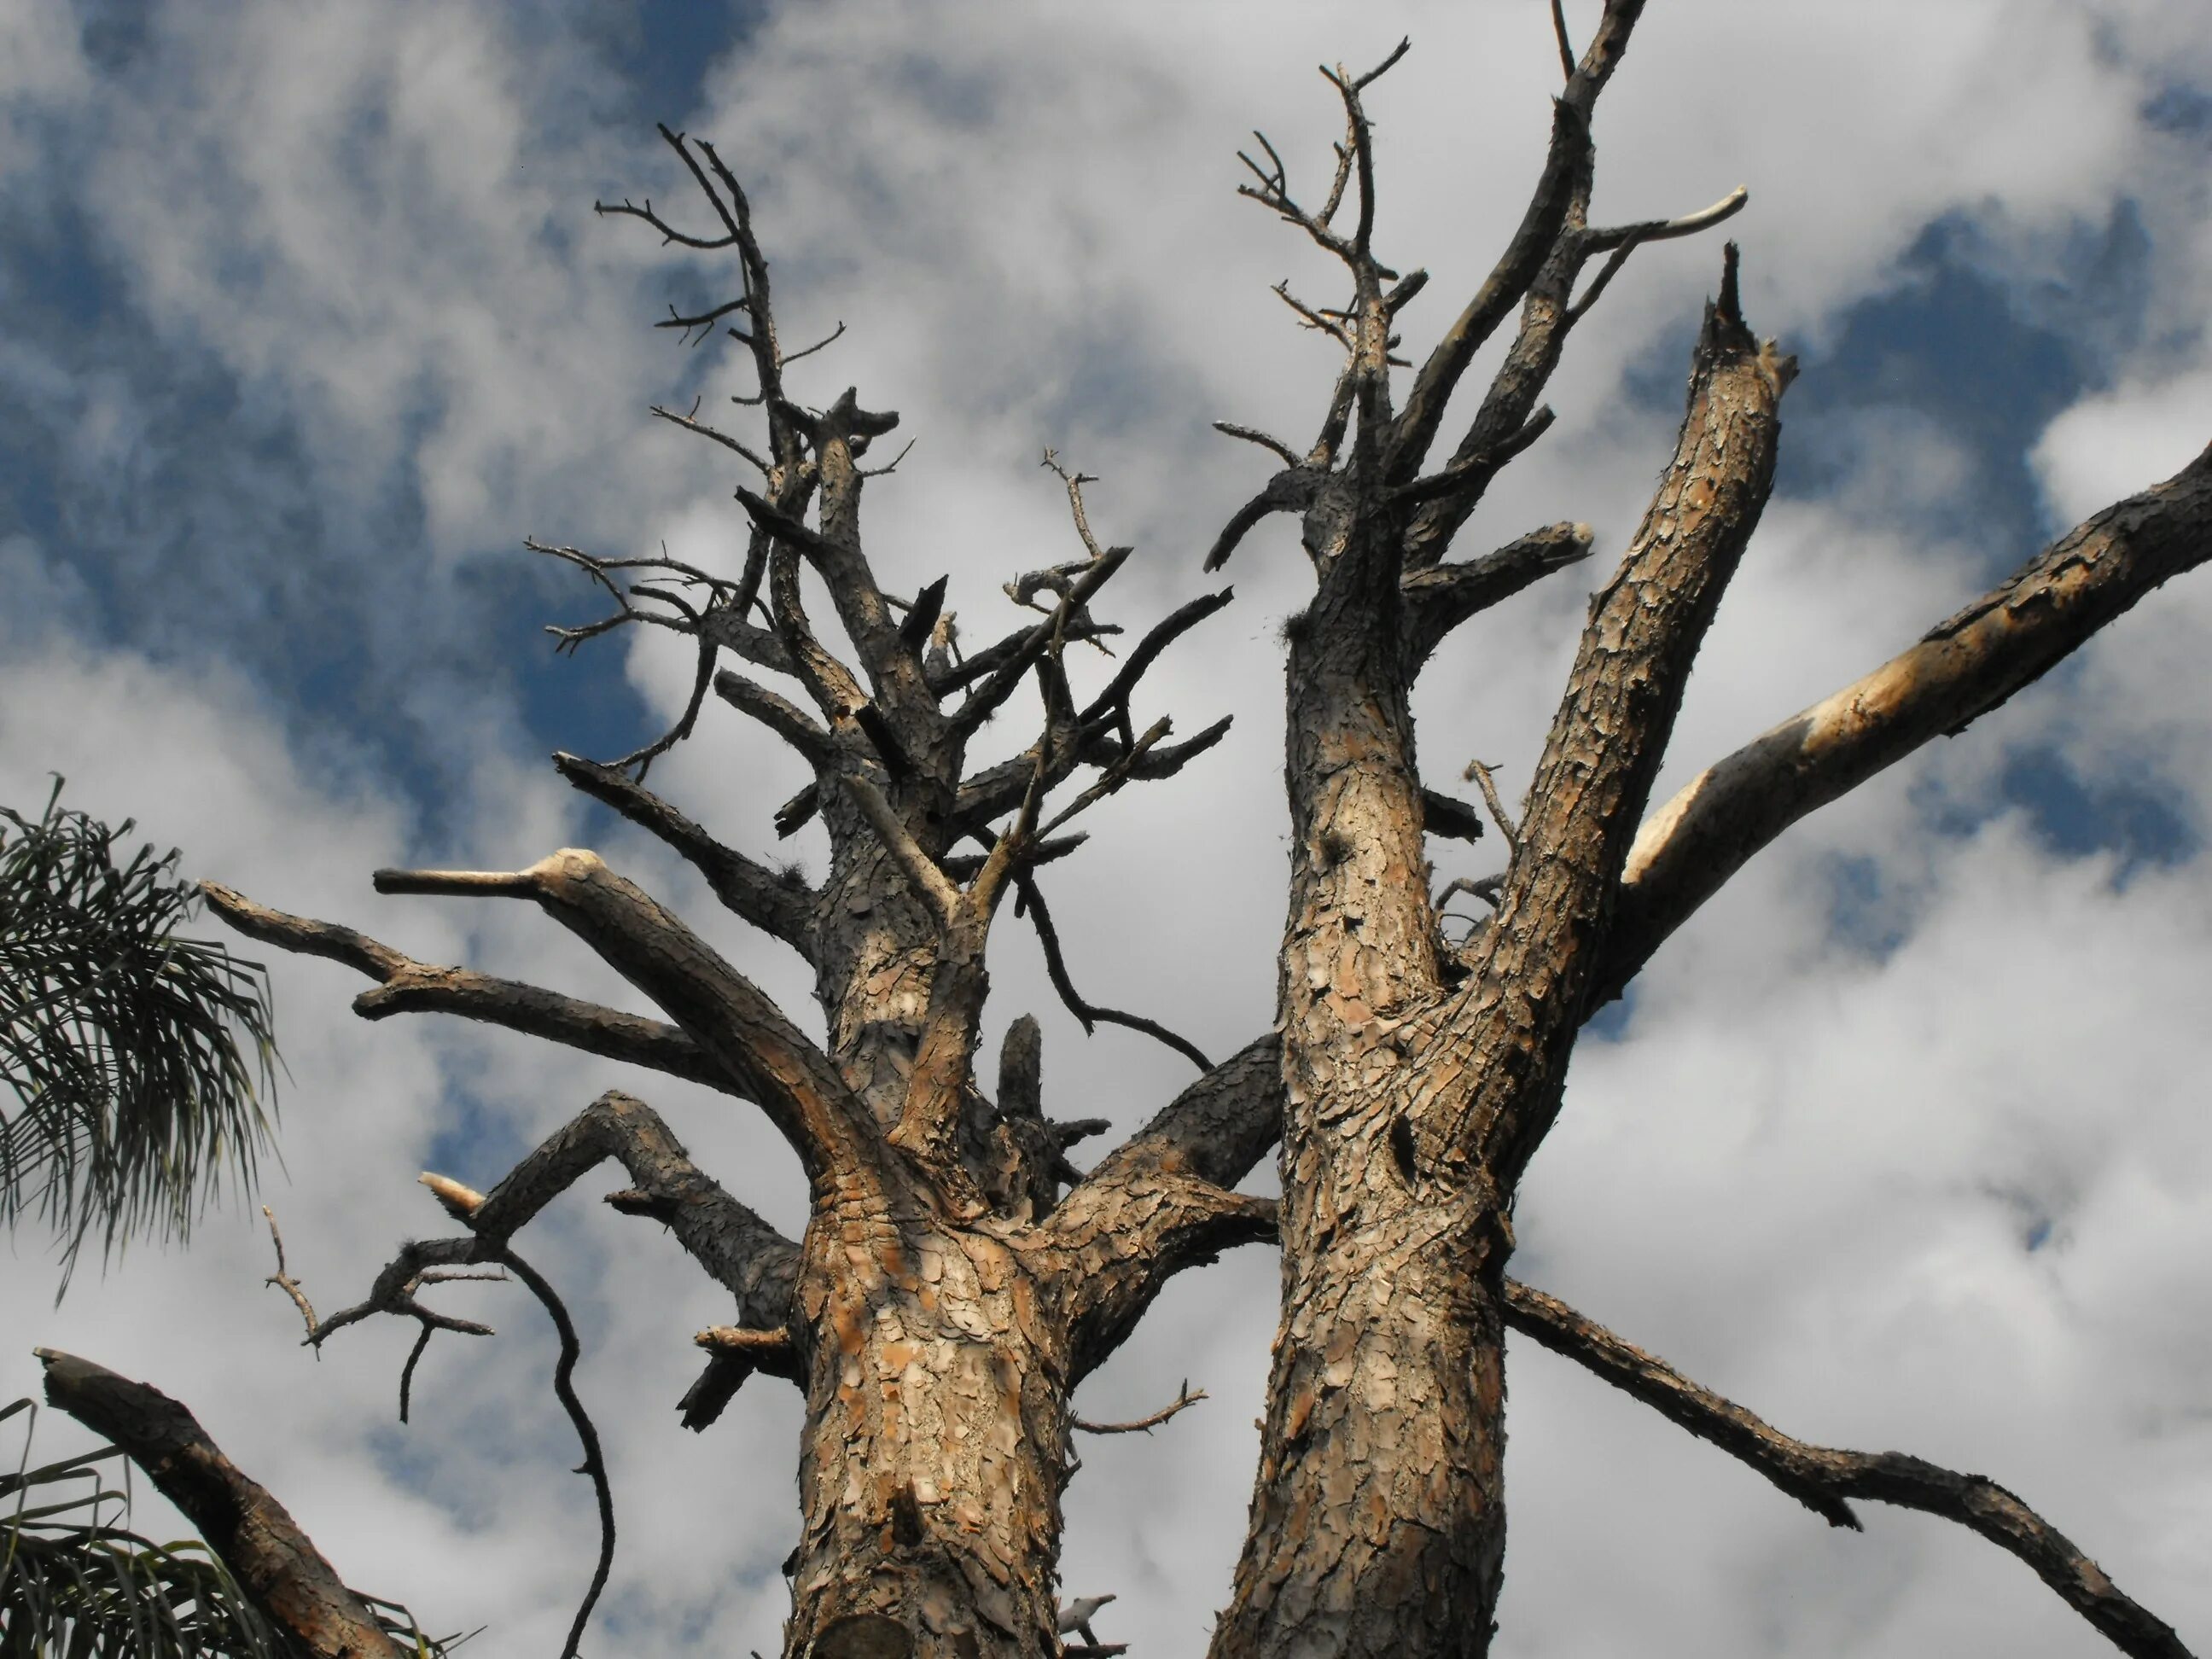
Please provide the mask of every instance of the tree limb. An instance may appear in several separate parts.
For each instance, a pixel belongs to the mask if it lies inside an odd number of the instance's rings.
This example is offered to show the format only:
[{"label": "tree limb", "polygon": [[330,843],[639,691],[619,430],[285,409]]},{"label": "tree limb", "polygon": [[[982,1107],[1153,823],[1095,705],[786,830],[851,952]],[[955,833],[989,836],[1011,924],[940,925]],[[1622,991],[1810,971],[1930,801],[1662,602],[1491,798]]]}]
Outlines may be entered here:
[{"label": "tree limb", "polygon": [[1589,147],[1589,122],[1596,98],[1617,65],[1643,9],[1644,0],[1607,0],[1600,25],[1557,104],[1545,164],[1521,222],[1494,268],[1423,364],[1394,430],[1385,470],[1386,483],[1403,483],[1416,477],[1441,423],[1446,404],[1468,363],[1534,282],[1559,235]]},{"label": "tree limb", "polygon": [[685,1253],[735,1297],[741,1321],[750,1326],[781,1328],[792,1317],[791,1297],[798,1267],[798,1248],[700,1170],[659,1115],[645,1103],[619,1091],[608,1091],[531,1152],[482,1197],[438,1177],[423,1176],[450,1212],[496,1252],[552,1200],[608,1158],[620,1162],[635,1187],[611,1196],[621,1212],[659,1220],[670,1228]]},{"label": "tree limb", "polygon": [[1468,1095],[1441,1115],[1448,1145],[1466,1132],[1475,1167],[1494,1172],[1509,1192],[1557,1114],[1565,1059],[1572,1046],[1584,998],[1600,969],[1603,923],[1651,783],[1656,775],[1696,651],[1757,521],[1771,484],[1778,433],[1778,405],[1795,366],[1758,342],[1740,314],[1735,247],[1729,246],[1719,299],[1708,307],[1692,372],[1690,403],[1673,460],[1614,578],[1597,596],[1538,769],[1482,961],[1448,1014],[1447,1025],[1468,1041],[1505,1045],[1516,1057],[1494,1053],[1468,1069]]},{"label": "tree limb", "polygon": [[1591,1007],[1617,994],[1663,940],[1753,856],[1793,823],[1940,735],[1954,735],[2033,682],[2161,583],[2212,558],[2212,447],[2172,478],[2094,515],[1900,655],[1711,766],[1647,819],[1628,855],[1607,960]]},{"label": "tree limb", "polygon": [[677,1026],[596,1005],[528,984],[461,969],[422,963],[352,929],[270,909],[219,884],[203,882],[200,888],[212,908],[235,929],[251,938],[296,953],[335,960],[380,981],[355,1000],[356,1012],[370,1020],[411,1012],[444,1012],[539,1037],[604,1057],[638,1065],[746,1099],[751,1096],[712,1055]]},{"label": "tree limb", "polygon": [[[670,845],[702,874],[723,905],[744,921],[787,945],[811,962],[815,945],[811,908],[812,893],[801,883],[789,880],[711,837],[700,826],[617,769],[564,752],[556,752],[553,764],[566,780]],[[734,677],[718,676],[717,684]]]},{"label": "tree limb", "polygon": [[1506,1280],[1506,1320],[1510,1328],[1592,1371],[1691,1432],[1735,1456],[1834,1526],[1860,1528],[1846,1500],[1857,1498],[1914,1509],[1964,1525],[2020,1559],[2105,1637],[2135,1659],[2190,1659],[2175,1631],[2121,1592],[2094,1562],[2010,1492],[1982,1476],[1954,1473],[1905,1455],[1830,1449],[1796,1440],[1541,1291]]},{"label": "tree limb", "polygon": [[400,1659],[405,1650],[386,1632],[368,1605],[346,1586],[276,1498],[234,1465],[183,1405],[146,1384],[130,1381],[93,1363],[49,1348],[34,1351],[44,1365],[47,1401],[122,1449],[214,1548],[256,1610],[316,1659]]},{"label": "tree limb", "polygon": [[379,871],[374,879],[379,892],[526,896],[579,937],[663,1010],[738,1081],[785,1137],[812,1180],[832,1168],[858,1170],[872,1167],[876,1140],[872,1121],[830,1061],[757,987],[728,964],[678,918],[586,849],[564,848],[523,871],[512,872]]},{"label": "tree limb", "polygon": [[1586,559],[1594,547],[1594,533],[1589,524],[1562,522],[1535,530],[1478,559],[1465,563],[1418,566],[1407,571],[1400,585],[1406,602],[1407,649],[1413,664],[1424,663],[1451,630],[1476,614],[1504,602],[1549,574]]}]

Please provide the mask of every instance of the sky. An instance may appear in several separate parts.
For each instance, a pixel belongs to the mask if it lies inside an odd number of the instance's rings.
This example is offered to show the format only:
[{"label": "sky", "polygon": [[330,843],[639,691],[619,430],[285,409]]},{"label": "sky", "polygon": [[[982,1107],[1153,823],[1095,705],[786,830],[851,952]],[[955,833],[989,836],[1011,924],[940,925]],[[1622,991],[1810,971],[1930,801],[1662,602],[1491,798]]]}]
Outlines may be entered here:
[{"label": "sky", "polygon": [[[869,547],[886,584],[908,592],[949,571],[970,639],[1014,620],[998,585],[1075,555],[1045,447],[1098,477],[1094,524],[1136,545],[1107,606],[1136,627],[1204,591],[1199,558],[1266,459],[1209,432],[1218,418],[1295,434],[1317,425],[1334,364],[1266,290],[1285,276],[1317,297],[1329,274],[1291,232],[1232,193],[1249,129],[1262,127],[1312,188],[1336,133],[1317,64],[1413,52],[1377,89],[1380,246],[1435,278],[1406,327],[1418,353],[1489,267],[1533,181],[1556,88],[1547,7],[0,1],[0,803],[40,802],[64,773],[65,799],[265,902],[362,927],[424,958],[526,974],[608,1001],[634,995],[531,907],[377,897],[368,872],[386,865],[512,868],[585,843],[693,918],[738,965],[811,1021],[788,953],[744,934],[662,849],[570,792],[544,763],[555,748],[611,757],[658,733],[688,690],[689,653],[666,639],[606,638],[556,659],[542,628],[595,616],[592,595],[520,546],[533,535],[725,567],[743,544],[727,458],[652,419],[748,388],[742,364],[649,325],[672,302],[712,298],[732,274],[676,257],[594,198],[697,216],[653,121],[712,138],[751,191],[788,339],[846,333],[793,372],[821,405],[850,384],[916,446],[869,486]],[[1986,1473],[2039,1508],[2199,1650],[2212,1648],[2212,577],[2180,579],[1968,734],[1937,745],[1791,831],[1668,946],[1584,1042],[1518,1209],[1516,1273],[1806,1439]],[[1751,323],[1799,355],[1776,495],[1700,659],[1659,791],[1887,658],[2089,512],[2176,471],[2212,436],[2212,15],[2193,0],[1654,0],[1598,118],[1598,217],[1684,213],[1747,186],[1738,217]],[[596,1546],[590,1495],[548,1385],[553,1345],[512,1286],[453,1287],[446,1304],[498,1328],[495,1339],[439,1338],[397,1423],[396,1382],[412,1333],[391,1321],[306,1352],[254,1206],[233,1200],[190,1247],[138,1246],[55,1303],[46,1240],[20,1232],[0,1263],[0,1401],[36,1391],[34,1343],[155,1382],[187,1402],[358,1586],[408,1601],[434,1631],[487,1627],[477,1651],[556,1651]],[[1839,1532],[1565,1362],[1516,1341],[1509,1350],[1510,1544],[1498,1652],[2090,1656],[2107,1650],[2022,1566],[1960,1528],[1865,1505],[1863,1535]],[[804,1188],[781,1144],[725,1100],[458,1021],[349,1012],[361,981],[320,962],[271,961],[284,1065],[282,1167],[259,1194],[326,1311],[356,1299],[399,1241],[441,1222],[418,1170],[486,1186],[603,1088],[649,1098],[737,1194],[789,1230]],[[1233,713],[1229,741],[1175,781],[1129,790],[1047,876],[1079,986],[1226,1054],[1267,1027],[1280,932],[1285,815],[1278,629],[1310,580],[1279,521],[1227,572],[1237,600],[1148,681],[1151,709],[1190,732]],[[590,1181],[517,1242],[567,1295],[585,1333],[579,1385],[609,1443],[622,1551],[590,1651],[773,1652],[787,1599],[799,1404],[758,1381],[695,1440],[672,1410],[696,1368],[690,1334],[726,1314],[723,1295],[652,1229],[592,1203]],[[1599,556],[1461,633],[1429,670],[1419,739],[1433,777],[1474,757],[1524,787],[1570,657],[1583,601],[1631,531],[1671,443],[1698,307],[1718,278],[1711,239],[1641,251],[1577,334],[1549,397],[1558,426],[1496,486],[1462,538],[1469,553],[1563,518],[1595,526]],[[1146,1656],[1195,1654],[1229,1586],[1273,1327],[1274,1262],[1248,1249],[1176,1284],[1077,1408],[1094,1419],[1157,1408],[1178,1383],[1212,1397],[1154,1435],[1090,1443],[1066,1502],[1069,1595],[1116,1594],[1100,1638]],[[1004,928],[987,1031],[1042,1018],[1048,1110],[1133,1127],[1189,1075],[1143,1038],[1103,1027],[1087,1040],[1044,987],[1033,940]],[[783,856],[769,823],[803,775],[760,734],[710,712],[653,785],[726,841]],[[1438,853],[1439,875],[1488,873],[1492,844]],[[82,1437],[42,1416],[40,1454]]]}]

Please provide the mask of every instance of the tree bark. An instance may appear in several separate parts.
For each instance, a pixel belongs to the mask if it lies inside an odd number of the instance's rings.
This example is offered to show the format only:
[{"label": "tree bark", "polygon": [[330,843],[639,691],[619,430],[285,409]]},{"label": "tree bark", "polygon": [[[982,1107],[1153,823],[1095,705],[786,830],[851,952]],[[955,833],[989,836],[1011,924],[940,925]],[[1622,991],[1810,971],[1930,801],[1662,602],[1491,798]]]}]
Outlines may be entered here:
[{"label": "tree bark", "polygon": [[1504,1553],[1503,1286],[1514,1184],[1555,1115],[1585,988],[1597,969],[1616,882],[1698,647],[1759,515],[1773,474],[1778,400],[1791,368],[1752,337],[1738,312],[1733,249],[1719,301],[1707,311],[1675,459],[1613,580],[1600,592],[1536,778],[1494,922],[1465,960],[1465,984],[1441,993],[1402,658],[1389,659],[1382,643],[1404,641],[1398,561],[1360,550],[1389,526],[1355,525],[1323,563],[1310,640],[1294,639],[1289,677],[1293,908],[1284,949],[1283,1299],[1249,1533],[1216,1656],[1482,1654],[1488,1650]]},{"label": "tree bark", "polygon": [[807,1424],[800,1464],[802,1535],[791,1561],[793,1607],[784,1650],[826,1659],[1032,1656],[1056,1651],[1055,1579],[1069,1431],[1065,1339],[1052,1316],[1056,1297],[1018,1249],[988,1231],[951,1227],[850,1189],[836,1194],[809,1228],[798,1294],[811,1336],[806,1379]]}]

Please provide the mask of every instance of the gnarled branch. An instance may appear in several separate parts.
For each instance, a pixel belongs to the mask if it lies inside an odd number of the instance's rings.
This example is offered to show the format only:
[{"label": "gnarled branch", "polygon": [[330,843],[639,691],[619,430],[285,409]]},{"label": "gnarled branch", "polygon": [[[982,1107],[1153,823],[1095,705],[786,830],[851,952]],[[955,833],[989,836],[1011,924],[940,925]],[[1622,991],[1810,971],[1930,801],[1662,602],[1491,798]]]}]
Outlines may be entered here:
[{"label": "gnarled branch", "polygon": [[1695,1435],[1744,1462],[1786,1493],[1837,1527],[1860,1528],[1847,1499],[1872,1499],[1919,1510],[1966,1526],[2020,1559],[2108,1640],[2136,1659],[2188,1659],[2188,1652],[2172,1629],[2120,1591],[2094,1561],[2014,1494],[1983,1476],[1955,1473],[1903,1454],[1836,1450],[1796,1440],[1555,1299],[1510,1279],[1506,1282],[1506,1319],[1510,1328],[1583,1366]]}]

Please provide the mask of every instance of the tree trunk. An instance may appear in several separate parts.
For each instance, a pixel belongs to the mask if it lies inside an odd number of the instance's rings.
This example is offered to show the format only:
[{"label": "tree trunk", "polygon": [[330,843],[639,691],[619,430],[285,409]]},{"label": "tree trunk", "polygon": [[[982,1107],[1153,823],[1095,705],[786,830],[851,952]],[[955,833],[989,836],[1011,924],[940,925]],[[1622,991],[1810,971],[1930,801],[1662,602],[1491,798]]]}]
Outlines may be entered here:
[{"label": "tree trunk", "polygon": [[904,1214],[848,1188],[819,1209],[806,1237],[799,1297],[811,1341],[806,1376],[807,1425],[799,1473],[804,1529],[792,1563],[793,1607],[784,1651],[822,1659],[1048,1655],[1058,1652],[1053,1568],[1058,1556],[1069,1430],[1064,1340],[1031,1267],[1004,1237]]},{"label": "tree trunk", "polygon": [[[1217,1659],[1480,1654],[1486,1651],[1501,1579],[1505,1531],[1502,1477],[1504,1392],[1499,1275],[1504,1251],[1481,1240],[1498,1236],[1459,1204],[1394,1202],[1309,1259],[1285,1249],[1285,1314],[1275,1348],[1258,1481],[1233,1604],[1212,1644]],[[1471,1251],[1488,1271],[1467,1273]]]}]

